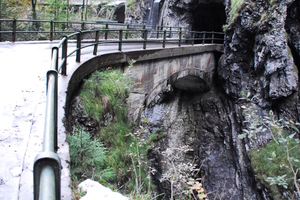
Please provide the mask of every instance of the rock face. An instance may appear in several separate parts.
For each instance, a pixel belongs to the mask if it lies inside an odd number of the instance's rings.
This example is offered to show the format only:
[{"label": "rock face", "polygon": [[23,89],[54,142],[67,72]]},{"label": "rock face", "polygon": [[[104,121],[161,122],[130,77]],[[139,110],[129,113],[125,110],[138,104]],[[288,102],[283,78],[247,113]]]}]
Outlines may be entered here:
[{"label": "rock face", "polygon": [[225,52],[220,60],[218,70],[219,78],[224,87],[225,92],[232,97],[237,98],[241,97],[241,92],[251,92],[258,105],[265,108],[272,106],[276,100],[289,96],[298,89],[298,70],[293,58],[291,49],[288,44],[288,34],[284,27],[286,19],[288,6],[291,5],[288,1],[273,2],[274,5],[269,5],[268,1],[256,1],[258,2],[247,3],[243,6],[237,19],[226,31]]},{"label": "rock face", "polygon": [[[149,158],[152,159],[152,168],[157,169],[154,178],[159,193],[166,193],[165,199],[170,199],[171,191],[174,190],[174,193],[179,194],[186,189],[182,183],[193,176],[191,170],[187,172],[181,164],[194,165],[197,176],[193,178],[201,178],[201,181],[207,193],[214,192],[208,195],[211,200],[219,195],[224,199],[262,199],[263,192],[256,188],[254,177],[246,153],[245,148],[241,140],[237,138],[239,127],[235,112],[238,107],[226,99],[226,95],[220,91],[214,89],[204,94],[189,93],[178,91],[173,94],[173,98],[169,97],[167,101],[159,105],[145,109],[144,117],[149,119],[148,130],[151,134],[159,129],[163,129],[166,133],[166,136],[158,142],[149,154]],[[172,187],[170,179],[164,179],[167,174],[171,174],[177,178]],[[184,199],[183,194],[175,196],[175,198]],[[176,173],[172,168],[176,166]],[[188,149],[184,148],[188,145]],[[189,173],[190,177],[186,174]]]},{"label": "rock face", "polygon": [[[215,88],[206,93],[187,93],[175,91],[174,97],[160,104],[145,110],[144,117],[149,118],[148,128],[150,133],[162,127],[167,134],[163,141],[157,143],[157,149],[153,149],[149,156],[153,159],[153,167],[157,169],[157,173],[154,177],[158,186],[158,192],[164,192],[171,196],[170,185],[160,179],[172,168],[164,164],[167,160],[167,151],[173,151],[181,146],[187,145],[193,150],[183,153],[175,163],[185,162],[191,164],[195,158],[198,169],[201,168],[199,175],[202,179],[206,192],[211,194],[208,196],[212,199],[221,194],[225,199],[269,199],[267,190],[262,186],[256,183],[248,155],[248,150],[259,147],[267,143],[272,137],[267,134],[263,134],[255,141],[244,141],[236,138],[244,127],[242,123],[243,117],[240,109],[241,103],[239,99],[243,92],[250,92],[253,100],[256,104],[256,108],[262,116],[272,110],[280,118],[285,117],[299,122],[299,91],[298,68],[300,64],[300,0],[261,0],[244,2],[235,18],[225,31],[224,53],[219,60],[215,82]],[[159,25],[172,26],[181,26],[196,30],[219,31],[222,25],[229,21],[230,17],[231,1],[226,0],[216,1],[171,0],[169,1],[161,1],[160,12],[161,19]],[[217,19],[223,23],[217,26],[208,25],[216,22],[209,13],[205,16],[197,14],[203,8],[207,9],[221,7],[226,16],[219,15]],[[206,25],[203,21],[207,21]]]}]

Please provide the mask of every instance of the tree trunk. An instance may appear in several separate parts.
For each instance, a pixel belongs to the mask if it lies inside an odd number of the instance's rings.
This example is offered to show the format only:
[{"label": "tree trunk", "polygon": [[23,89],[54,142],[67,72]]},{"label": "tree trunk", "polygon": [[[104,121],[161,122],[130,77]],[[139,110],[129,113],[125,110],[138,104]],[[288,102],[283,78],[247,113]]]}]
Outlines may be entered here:
[{"label": "tree trunk", "polygon": [[66,12],[67,20],[66,18],[67,22],[67,28],[69,28],[69,21],[68,23],[69,19],[69,0],[67,0],[67,5]]},{"label": "tree trunk", "polygon": [[85,13],[85,21],[87,21],[87,14],[88,4],[88,0],[86,0],[86,4]]},{"label": "tree trunk", "polygon": [[[36,20],[37,19],[36,10],[36,0],[31,0],[32,10],[32,16],[33,20]],[[39,23],[37,22],[33,22],[32,27],[33,30],[38,30],[39,28]]]},{"label": "tree trunk", "polygon": [[32,10],[33,16],[33,20],[36,20],[36,0],[31,0]]},{"label": "tree trunk", "polygon": [[85,2],[85,0],[83,0],[81,12],[81,21],[83,21],[83,14]]}]

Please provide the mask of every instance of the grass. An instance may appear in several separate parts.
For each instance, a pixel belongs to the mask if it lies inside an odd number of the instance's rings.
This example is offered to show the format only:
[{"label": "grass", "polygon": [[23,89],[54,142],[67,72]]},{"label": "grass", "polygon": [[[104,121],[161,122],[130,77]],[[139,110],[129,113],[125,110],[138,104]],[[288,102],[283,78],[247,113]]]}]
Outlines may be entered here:
[{"label": "grass", "polygon": [[[94,162],[78,160],[79,159],[85,160],[87,156],[71,156],[71,163],[75,165],[71,170],[73,182],[77,183],[82,180],[82,177],[87,178],[93,178],[103,184],[115,190],[121,191],[123,194],[134,197],[134,199],[147,199],[147,195],[149,196],[154,188],[154,186],[151,182],[150,169],[150,163],[147,159],[147,151],[151,148],[152,142],[163,135],[162,133],[154,134],[146,139],[143,128],[136,129],[137,126],[127,120],[127,115],[126,100],[129,94],[131,82],[121,72],[113,70],[96,71],[86,80],[85,80],[79,93],[85,111],[94,121],[98,122],[100,129],[99,133],[95,134],[94,138],[89,138],[93,142],[102,142],[105,154],[103,154],[103,163],[99,164],[99,169],[96,174],[90,173],[92,171],[86,164],[82,164],[81,168],[77,169],[78,164],[87,162],[93,164]],[[80,146],[80,141],[78,141],[78,133],[75,131],[74,135],[68,137],[70,143],[75,140],[77,145],[70,145],[70,155],[80,155],[79,153],[85,150],[91,152],[92,150],[87,147]],[[85,133],[81,134],[83,139],[88,138]],[[104,117],[109,113],[110,119]],[[95,145],[90,148],[98,147],[100,145]],[[77,137],[74,139],[71,137]]]},{"label": "grass", "polygon": [[112,114],[116,120],[125,120],[121,118],[126,118],[127,112],[125,104],[130,91],[129,85],[129,81],[123,76],[121,72],[110,70],[104,71],[106,72],[97,71],[92,74],[89,79],[85,80],[79,95],[83,102],[84,108],[89,116],[96,120],[98,122],[103,119],[103,115],[108,112],[112,112]]}]

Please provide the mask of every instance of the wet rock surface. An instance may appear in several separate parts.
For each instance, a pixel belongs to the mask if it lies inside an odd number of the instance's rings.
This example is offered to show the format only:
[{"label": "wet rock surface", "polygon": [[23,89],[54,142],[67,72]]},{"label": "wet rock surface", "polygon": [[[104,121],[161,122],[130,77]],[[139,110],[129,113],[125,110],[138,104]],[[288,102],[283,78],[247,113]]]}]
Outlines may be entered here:
[{"label": "wet rock surface", "polygon": [[[172,171],[172,166],[165,163],[174,157],[174,164],[179,172],[177,173],[183,173],[182,177],[184,176],[184,170],[180,170],[180,163],[184,163],[189,164],[194,163],[197,170],[196,177],[201,179],[210,199],[221,197],[224,199],[262,199],[262,192],[256,187],[254,178],[246,152],[244,145],[237,137],[237,133],[239,129],[237,120],[231,110],[236,106],[229,102],[221,92],[212,90],[211,92],[197,94],[180,91],[174,94],[173,98],[159,105],[150,108],[146,108],[143,117],[149,120],[147,126],[149,133],[153,133],[162,128],[166,134],[164,138],[158,142],[148,155],[152,162],[152,167],[157,170],[154,178],[159,193],[166,193],[165,199],[170,199],[171,187],[170,182],[163,179],[164,175]],[[178,183],[173,185],[174,194],[184,190],[183,184],[185,180],[179,177]],[[185,145],[189,147],[188,151],[181,151],[179,156],[177,149],[184,149]],[[184,198],[182,194],[176,198]],[[165,153],[170,150],[173,153]]]}]

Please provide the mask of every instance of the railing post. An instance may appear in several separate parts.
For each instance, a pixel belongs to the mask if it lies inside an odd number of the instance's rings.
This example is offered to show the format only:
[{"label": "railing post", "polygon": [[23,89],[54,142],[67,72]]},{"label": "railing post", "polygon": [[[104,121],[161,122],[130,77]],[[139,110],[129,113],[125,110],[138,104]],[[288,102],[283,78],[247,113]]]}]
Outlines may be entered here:
[{"label": "railing post", "polygon": [[170,27],[169,36],[170,39],[172,36],[172,27]]},{"label": "railing post", "polygon": [[142,38],[144,38],[144,34],[145,26],[144,24],[142,27],[143,31],[142,29]]},{"label": "railing post", "polygon": [[119,46],[118,50],[121,51],[122,51],[122,40],[123,30],[121,30],[123,29],[119,30]]},{"label": "railing post", "polygon": [[157,40],[159,37],[160,26],[157,26]]},{"label": "railing post", "polygon": [[108,38],[108,30],[107,32],[108,28],[108,23],[106,23],[105,28],[106,29],[105,34],[105,40],[109,39]]},{"label": "railing post", "polygon": [[128,39],[128,34],[129,24],[127,24],[126,31],[125,39]]},{"label": "railing post", "polygon": [[98,47],[99,34],[99,30],[97,30],[96,33],[95,39],[95,43],[94,48],[93,55],[97,55]]},{"label": "railing post", "polygon": [[195,39],[195,32],[193,30],[192,35],[192,47],[194,45]]},{"label": "railing post", "polygon": [[68,41],[68,37],[66,36],[64,36],[65,39],[62,45],[62,59],[64,59],[64,62],[62,66],[62,75],[66,76],[67,74],[67,70],[66,65],[67,67],[67,51]]},{"label": "railing post", "polygon": [[81,31],[79,31],[79,33],[77,35],[77,46],[76,49],[77,47],[76,58],[76,62],[80,62],[81,54]]},{"label": "railing post", "polygon": [[211,43],[214,43],[214,31],[212,31],[212,39]]},{"label": "railing post", "polygon": [[50,41],[53,41],[54,30],[53,26],[53,22],[51,19],[50,24]]},{"label": "railing post", "polygon": [[146,49],[146,45],[147,41],[148,30],[146,28],[144,31],[144,40],[143,49]]},{"label": "railing post", "polygon": [[181,46],[182,38],[182,27],[180,27],[179,30],[180,30],[179,33],[179,48]]},{"label": "railing post", "polygon": [[81,27],[81,31],[83,31],[85,26],[85,22],[82,22]]},{"label": "railing post", "polygon": [[203,37],[202,44],[206,43],[205,42],[206,32],[203,33]]},{"label": "railing post", "polygon": [[16,40],[16,20],[14,17],[13,24],[13,29],[12,38],[12,42],[15,42]]},{"label": "railing post", "polygon": [[165,48],[166,36],[166,30],[164,30],[163,37],[163,48]]}]

